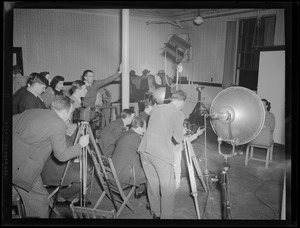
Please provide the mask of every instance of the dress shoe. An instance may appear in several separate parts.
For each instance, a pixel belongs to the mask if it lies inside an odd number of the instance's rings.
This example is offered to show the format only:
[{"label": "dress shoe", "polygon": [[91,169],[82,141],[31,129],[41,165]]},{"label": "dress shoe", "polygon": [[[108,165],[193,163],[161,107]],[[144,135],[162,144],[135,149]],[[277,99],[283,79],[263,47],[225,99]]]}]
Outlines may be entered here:
[{"label": "dress shoe", "polygon": [[153,219],[160,219],[160,217],[159,217],[155,214],[153,214]]},{"label": "dress shoe", "polygon": [[64,198],[59,196],[57,199],[57,202],[65,202],[66,200]]},{"label": "dress shoe", "polygon": [[57,201],[55,205],[61,207],[69,207],[70,203],[69,201]]},{"label": "dress shoe", "polygon": [[87,207],[91,205],[91,201],[87,199],[85,201],[85,205],[83,200],[82,199],[82,204],[80,205],[80,200],[79,200],[75,203],[73,205],[78,207],[82,206],[81,205]]}]

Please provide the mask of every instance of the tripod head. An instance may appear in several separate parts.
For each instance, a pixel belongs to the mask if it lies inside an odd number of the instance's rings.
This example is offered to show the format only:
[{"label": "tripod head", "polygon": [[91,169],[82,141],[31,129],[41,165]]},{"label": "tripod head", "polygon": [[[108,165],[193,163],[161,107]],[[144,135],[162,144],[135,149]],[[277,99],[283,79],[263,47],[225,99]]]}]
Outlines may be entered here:
[{"label": "tripod head", "polygon": [[205,87],[203,86],[197,86],[196,89],[199,93],[201,93]]}]

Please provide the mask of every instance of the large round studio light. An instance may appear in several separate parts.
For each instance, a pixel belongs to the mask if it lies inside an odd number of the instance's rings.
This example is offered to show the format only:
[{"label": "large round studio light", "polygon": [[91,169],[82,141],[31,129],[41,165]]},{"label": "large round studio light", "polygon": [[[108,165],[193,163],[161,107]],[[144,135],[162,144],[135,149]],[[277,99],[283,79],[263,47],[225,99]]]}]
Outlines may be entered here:
[{"label": "large round studio light", "polygon": [[260,132],[263,127],[264,122],[265,118],[265,113],[263,105],[260,99],[257,94],[250,90],[246,88],[242,87],[229,87],[218,94],[214,99],[211,105],[210,110],[211,124],[213,129],[216,134],[221,140],[231,144],[238,145],[245,144],[253,140]]}]

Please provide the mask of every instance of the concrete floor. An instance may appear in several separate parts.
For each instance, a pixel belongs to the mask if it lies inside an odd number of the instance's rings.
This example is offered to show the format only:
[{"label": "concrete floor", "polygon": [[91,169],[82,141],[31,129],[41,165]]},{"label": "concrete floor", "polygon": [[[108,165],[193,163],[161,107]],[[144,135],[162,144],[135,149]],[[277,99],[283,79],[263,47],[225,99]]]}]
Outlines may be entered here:
[{"label": "concrete floor", "polygon": [[[245,164],[245,152],[228,158],[228,162],[230,165],[228,172],[228,198],[229,204],[230,220],[281,220],[281,210],[285,162],[286,157],[284,147],[275,144],[274,149],[273,160],[266,170],[265,163],[260,161],[250,160],[247,166]],[[220,181],[214,182],[209,181],[207,187],[208,191],[206,193],[198,177],[196,177],[197,194],[196,198],[200,214],[200,219],[207,222],[212,221],[219,221],[223,219],[222,212],[221,187]],[[207,127],[207,132],[206,149],[207,159],[205,159],[205,152],[204,134],[192,143],[196,157],[201,160],[199,163],[204,176],[205,170],[215,174],[218,179],[220,179],[220,172],[223,170],[224,156],[218,153],[217,141],[217,137],[211,128]],[[176,225],[182,224],[187,225],[192,221],[198,221],[196,211],[195,200],[191,193],[191,187],[184,154],[183,156],[182,165],[182,179],[181,186],[176,192],[175,219],[179,219],[172,222]],[[123,210],[118,219],[126,219],[125,224],[132,221],[142,224],[148,224],[148,222],[138,219],[153,219],[146,207],[146,196],[136,200],[132,195],[130,201],[134,208],[134,212],[126,207]],[[102,194],[98,183],[95,178],[92,185],[92,191],[88,193],[88,197],[92,202],[91,208]],[[71,219],[72,215],[69,207],[64,207],[57,205],[61,216],[53,215],[53,218],[62,218]],[[113,206],[110,200],[106,197],[97,209],[112,210]],[[222,154],[230,153],[232,147],[224,142],[220,145]],[[265,156],[265,152],[255,152],[256,156]],[[204,178],[205,182],[211,178]],[[155,220],[151,220],[150,223]]]}]

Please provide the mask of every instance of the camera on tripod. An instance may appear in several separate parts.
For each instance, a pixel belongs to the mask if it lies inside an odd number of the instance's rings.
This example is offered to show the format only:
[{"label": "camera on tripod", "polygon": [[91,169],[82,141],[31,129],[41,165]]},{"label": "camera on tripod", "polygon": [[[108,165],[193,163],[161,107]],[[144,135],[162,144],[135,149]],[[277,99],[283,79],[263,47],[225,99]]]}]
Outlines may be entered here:
[{"label": "camera on tripod", "polygon": [[96,109],[97,108],[83,107],[82,108],[78,108],[74,110],[73,115],[73,122],[77,122],[82,121],[88,122],[92,121],[96,119],[98,119],[99,114]]},{"label": "camera on tripod", "polygon": [[187,133],[183,136],[190,136],[193,132],[191,128],[191,124],[189,120],[187,119],[185,119],[183,125],[184,128],[187,129]]}]

